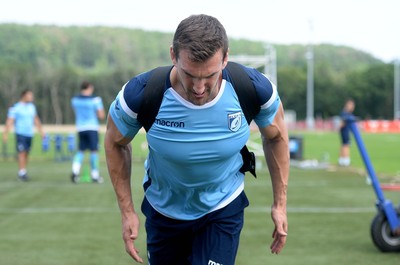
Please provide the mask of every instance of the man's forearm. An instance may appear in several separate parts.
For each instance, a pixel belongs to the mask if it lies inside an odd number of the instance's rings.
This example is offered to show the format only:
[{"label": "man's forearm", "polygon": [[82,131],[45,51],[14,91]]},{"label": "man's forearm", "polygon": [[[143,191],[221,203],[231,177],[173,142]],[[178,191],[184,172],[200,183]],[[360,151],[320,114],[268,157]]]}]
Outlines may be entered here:
[{"label": "man's forearm", "polygon": [[42,136],[44,135],[43,128],[40,120],[36,115],[35,120],[35,124],[38,130],[38,131],[41,135]]},{"label": "man's forearm", "polygon": [[106,134],[105,145],[106,157],[107,165],[109,173],[117,198],[120,209],[122,215],[130,212],[134,211],[131,192],[131,183],[130,179],[131,171],[131,148],[130,144],[126,145],[120,145],[111,141]]},{"label": "man's forearm", "polygon": [[5,125],[4,132],[4,133],[8,133],[7,134],[11,131],[11,129],[14,123],[14,119],[10,118],[7,118]]},{"label": "man's forearm", "polygon": [[282,137],[284,138],[280,138],[269,140],[263,139],[263,146],[266,158],[267,163],[271,177],[272,185],[273,188],[274,204],[278,204],[275,206],[285,206],[287,199],[287,190],[289,174],[289,167],[290,159],[287,141],[286,137]]}]

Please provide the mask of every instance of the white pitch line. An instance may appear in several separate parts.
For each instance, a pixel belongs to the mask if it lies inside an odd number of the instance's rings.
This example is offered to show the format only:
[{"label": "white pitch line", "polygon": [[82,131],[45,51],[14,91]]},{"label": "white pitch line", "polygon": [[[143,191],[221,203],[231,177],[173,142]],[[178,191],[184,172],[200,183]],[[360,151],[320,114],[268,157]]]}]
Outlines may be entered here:
[{"label": "white pitch line", "polygon": [[[371,213],[376,212],[376,208],[372,207],[288,207],[287,210],[288,213],[330,213],[334,214],[336,213],[340,214],[345,213]],[[263,213],[270,212],[270,208],[264,207],[251,207],[251,206],[246,209],[245,208],[245,212],[254,213]]]},{"label": "white pitch line", "polygon": [[[118,213],[118,208],[85,207],[51,207],[49,208],[0,208],[0,214],[40,214],[63,213],[73,213]],[[323,213],[335,214],[358,213],[372,213],[377,211],[374,207],[307,207],[288,207],[287,210],[288,213]],[[270,212],[270,208],[264,207],[253,207],[251,206],[244,210],[248,213],[265,213]]]},{"label": "white pitch line", "polygon": [[38,214],[59,213],[105,213],[118,212],[118,208],[109,208],[83,207],[57,207],[53,208],[0,208],[0,214]]}]

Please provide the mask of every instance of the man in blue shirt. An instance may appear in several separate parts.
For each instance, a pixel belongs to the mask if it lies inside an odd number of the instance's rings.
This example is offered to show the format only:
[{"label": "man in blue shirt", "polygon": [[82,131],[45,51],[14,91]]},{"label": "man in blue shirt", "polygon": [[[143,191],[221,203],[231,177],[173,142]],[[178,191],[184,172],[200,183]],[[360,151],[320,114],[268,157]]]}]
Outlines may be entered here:
[{"label": "man in blue shirt", "polygon": [[78,132],[79,144],[78,150],[73,159],[71,179],[73,183],[79,182],[79,176],[84,158],[84,152],[88,150],[90,151],[91,178],[94,183],[102,183],[103,180],[99,173],[98,141],[99,119],[102,120],[105,118],[105,114],[103,104],[101,98],[93,95],[94,85],[84,80],[81,85],[81,90],[79,95],[75,96],[70,100],[75,114],[76,122],[76,127]]},{"label": "man in blue shirt", "polygon": [[351,162],[350,151],[350,132],[349,121],[355,120],[354,119],[354,117],[353,112],[355,108],[355,104],[354,100],[350,99],[347,99],[349,100],[346,100],[345,104],[340,114],[341,122],[340,128],[339,130],[341,142],[338,163],[341,166],[350,166]]},{"label": "man in blue shirt", "polygon": [[[230,74],[224,69],[228,62],[228,39],[224,28],[216,18],[205,15],[195,15],[184,19],[176,30],[170,52],[173,65],[165,80],[165,92],[155,121],[147,133],[149,153],[145,163],[145,174],[143,182],[145,193],[141,208],[146,217],[147,253],[150,265],[186,264],[197,265],[204,264],[234,265],[240,234],[243,225],[244,209],[249,204],[244,191],[244,174],[240,172],[243,161],[240,151],[249,138],[250,131],[232,83]],[[139,218],[132,201],[130,180],[131,168],[131,141],[142,127],[136,116],[143,101],[143,90],[153,72],[149,71],[133,78],[125,84],[110,107],[105,140],[106,159],[109,172],[117,197],[122,219],[123,237],[127,251],[136,262],[143,262],[135,246],[139,228]],[[254,119],[262,135],[264,149],[271,176],[274,200],[271,213],[275,226],[271,248],[272,253],[279,253],[285,245],[288,227],[286,212],[287,189],[289,170],[289,154],[287,130],[283,118],[283,108],[276,87],[262,74],[256,70],[242,66],[244,71],[248,74],[256,90],[261,111]]]},{"label": "man in blue shirt", "polygon": [[44,135],[40,119],[37,114],[35,105],[33,104],[34,98],[33,92],[27,88],[26,90],[22,91],[19,102],[15,103],[8,111],[3,138],[4,143],[8,141],[8,133],[11,129],[12,126],[14,126],[16,138],[16,148],[18,155],[18,165],[19,169],[18,174],[18,178],[23,181],[28,181],[29,177],[27,173],[27,168],[30,149],[31,149],[32,139],[34,135],[34,128],[35,124],[43,139]]}]

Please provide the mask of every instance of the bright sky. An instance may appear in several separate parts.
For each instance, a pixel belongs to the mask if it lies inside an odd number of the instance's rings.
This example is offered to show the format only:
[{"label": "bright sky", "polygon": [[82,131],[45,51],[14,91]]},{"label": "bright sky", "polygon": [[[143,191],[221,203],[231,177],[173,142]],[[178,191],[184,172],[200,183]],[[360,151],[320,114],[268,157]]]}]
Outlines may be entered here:
[{"label": "bright sky", "polygon": [[196,1],[184,0],[111,0],[70,0],[66,1],[46,0],[6,0],[1,3],[0,16],[0,23],[47,24],[52,24],[64,26],[75,25],[91,26],[95,25],[116,26],[173,32],[181,20],[192,14],[203,13],[217,17],[225,27],[230,37],[258,40],[272,43],[289,44],[295,43],[306,44],[310,42],[317,43],[326,43],[349,46],[369,53],[378,58],[388,62],[400,57],[400,0],[255,0],[200,0]]}]

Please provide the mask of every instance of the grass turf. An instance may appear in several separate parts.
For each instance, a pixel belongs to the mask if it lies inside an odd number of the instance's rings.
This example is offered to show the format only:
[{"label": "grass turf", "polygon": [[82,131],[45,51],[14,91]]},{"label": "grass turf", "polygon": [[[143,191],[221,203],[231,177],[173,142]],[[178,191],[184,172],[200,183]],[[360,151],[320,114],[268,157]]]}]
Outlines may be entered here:
[{"label": "grass turf", "polygon": [[[24,265],[91,264],[130,264],[134,263],[125,252],[122,240],[119,214],[113,190],[107,175],[103,157],[100,170],[105,178],[105,183],[101,185],[88,183],[74,185],[69,181],[70,162],[55,162],[53,153],[41,154],[40,143],[35,143],[29,170],[33,180],[29,184],[16,181],[16,162],[12,159],[0,161],[0,264]],[[246,180],[246,191],[251,204],[246,210],[245,226],[243,230],[236,264],[240,265],[257,264],[327,264],[398,264],[399,253],[382,254],[374,246],[369,234],[370,224],[376,212],[374,204],[376,199],[371,186],[366,184],[362,166],[355,170],[336,168],[332,170],[305,170],[292,168],[288,196],[289,235],[287,245],[280,255],[270,255],[269,248],[273,228],[270,218],[269,207],[271,203],[271,186],[265,165],[259,167],[258,180],[249,176]],[[386,150],[395,157],[379,156],[373,160],[375,169],[385,177],[397,172],[396,163],[389,171],[378,171],[387,162],[385,157],[398,162],[397,147],[398,141],[393,140],[394,135],[382,136],[369,140],[369,134],[365,139],[366,146],[374,152]],[[325,152],[335,153],[338,141],[335,134],[304,134],[304,158],[318,157]],[[142,161],[145,155],[142,139],[134,142],[133,191],[135,203],[138,210],[143,194],[141,187],[141,178],[143,174]],[[146,257],[144,222],[142,218],[141,234],[137,244],[143,258]],[[399,192],[385,192],[385,195],[397,205],[399,201]],[[353,160],[356,165],[358,157],[355,152]],[[335,163],[334,155],[330,155],[330,159]]]}]

